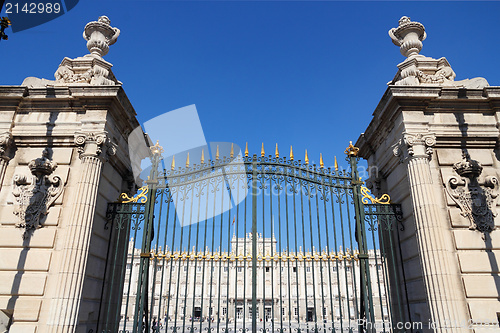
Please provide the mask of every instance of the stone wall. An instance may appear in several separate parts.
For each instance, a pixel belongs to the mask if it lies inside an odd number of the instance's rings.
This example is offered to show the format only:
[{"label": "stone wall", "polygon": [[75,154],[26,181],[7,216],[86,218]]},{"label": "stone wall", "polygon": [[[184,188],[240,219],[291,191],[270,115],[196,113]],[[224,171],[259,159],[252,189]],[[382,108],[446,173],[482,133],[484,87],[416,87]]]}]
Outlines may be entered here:
[{"label": "stone wall", "polygon": [[[500,112],[500,87],[487,87],[475,89],[435,85],[405,86],[390,85],[374,112],[372,121],[357,143],[362,157],[367,159],[372,171],[368,183],[376,194],[389,193],[393,203],[402,203],[404,231],[398,229],[406,281],[401,281],[401,292],[408,294],[409,317],[402,319],[427,323],[440,323],[426,331],[447,332],[472,332],[467,326],[470,319],[475,332],[482,332],[481,322],[493,323],[485,329],[498,328],[497,315],[500,311],[500,293],[499,266],[500,234],[496,229],[500,222],[499,216],[494,217],[491,226],[481,225],[490,213],[494,216],[497,201],[500,154],[498,146]],[[469,169],[479,169],[478,165],[483,168],[476,178]],[[453,198],[453,193],[460,194],[460,198]]]},{"label": "stone wall", "polygon": [[[119,194],[130,189],[131,184],[127,182],[131,174],[127,141],[128,134],[138,125],[134,110],[120,85],[106,86],[73,85],[64,87],[0,87],[0,133],[11,140],[0,140],[2,155],[0,170],[1,187],[0,192],[0,291],[0,310],[12,319],[11,332],[32,332],[67,331],[86,332],[90,329],[96,331],[101,303],[101,295],[106,292],[103,282],[111,230],[105,228],[107,203],[117,200]],[[47,200],[36,206],[37,200],[32,187],[34,179],[42,179],[46,186],[38,188],[40,193],[49,193]],[[52,191],[60,190],[54,202],[50,202]],[[50,183],[47,179],[54,176],[61,177],[59,182]],[[25,215],[23,227],[19,211],[34,213]],[[29,203],[23,206],[20,202],[23,196]]]}]

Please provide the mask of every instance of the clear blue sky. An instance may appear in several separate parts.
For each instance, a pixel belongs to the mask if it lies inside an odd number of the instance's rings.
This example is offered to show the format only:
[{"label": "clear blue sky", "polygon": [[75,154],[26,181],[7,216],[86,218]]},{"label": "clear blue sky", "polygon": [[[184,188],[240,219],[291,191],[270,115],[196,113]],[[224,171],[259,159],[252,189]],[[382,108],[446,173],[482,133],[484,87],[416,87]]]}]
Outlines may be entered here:
[{"label": "clear blue sky", "polygon": [[2,66],[0,85],[19,85],[25,77],[32,76],[50,79],[64,57],[74,58],[88,53],[82,32],[86,23],[106,14],[111,20],[111,25],[120,29],[122,33],[105,58],[114,65],[113,70],[135,108],[141,123],[165,112],[192,104],[196,105],[207,141],[228,141],[243,146],[248,140],[251,152],[259,153],[261,142],[272,152],[275,142],[279,143],[282,155],[288,155],[289,145],[293,144],[296,158],[303,158],[304,149],[308,149],[310,159],[318,163],[320,151],[330,166],[334,155],[341,156],[350,139],[355,141],[371,120],[371,114],[397,70],[396,64],[405,60],[386,32],[397,25],[400,17],[406,15],[425,25],[428,36],[421,54],[435,58],[446,57],[457,75],[457,80],[480,76],[485,77],[491,85],[499,85],[500,57],[500,2],[425,2],[251,1],[92,1],[84,0],[68,13],[46,24],[16,34],[9,30],[10,40],[0,42]]}]

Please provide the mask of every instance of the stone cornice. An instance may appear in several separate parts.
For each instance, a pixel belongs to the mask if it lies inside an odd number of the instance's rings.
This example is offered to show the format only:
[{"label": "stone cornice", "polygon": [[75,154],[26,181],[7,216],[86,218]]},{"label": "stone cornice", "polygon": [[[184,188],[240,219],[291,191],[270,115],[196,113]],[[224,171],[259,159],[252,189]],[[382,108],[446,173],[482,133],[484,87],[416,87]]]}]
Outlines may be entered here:
[{"label": "stone cornice", "polygon": [[[488,112],[494,113],[500,106],[500,87],[486,87],[482,89],[466,89],[455,87],[423,86],[389,86],[373,113],[373,118],[366,130],[358,139],[356,146],[360,148],[360,157],[369,158],[379,145],[383,142],[390,131],[396,124],[396,120],[402,112],[428,112],[432,113],[473,112],[483,113]],[[438,128],[433,130],[431,122],[422,126],[435,133],[439,138],[443,137],[445,143],[458,136],[454,131],[441,132]],[[497,130],[493,125],[491,130],[483,131],[482,139],[488,141],[487,137],[496,142]],[[428,123],[429,120],[422,120]]]}]

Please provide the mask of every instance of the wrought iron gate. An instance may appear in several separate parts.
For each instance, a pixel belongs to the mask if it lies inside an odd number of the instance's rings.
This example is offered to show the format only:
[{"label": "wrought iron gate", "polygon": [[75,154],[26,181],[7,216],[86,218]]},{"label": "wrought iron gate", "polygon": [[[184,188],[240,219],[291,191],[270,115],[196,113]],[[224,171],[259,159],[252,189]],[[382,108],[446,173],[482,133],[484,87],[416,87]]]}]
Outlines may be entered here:
[{"label": "wrought iron gate", "polygon": [[273,155],[266,155],[263,147],[260,155],[249,156],[248,151],[235,154],[233,145],[222,159],[217,146],[214,160],[205,161],[201,150],[200,164],[190,165],[189,153],[184,167],[175,167],[175,159],[163,161],[159,144],[152,147],[152,169],[146,184],[135,198],[122,197],[122,202],[108,205],[108,218],[114,234],[114,242],[108,252],[107,292],[101,305],[100,331],[113,332],[187,332],[201,331],[232,332],[300,332],[304,331],[363,332],[395,331],[391,324],[407,317],[404,306],[400,272],[396,267],[399,253],[394,238],[394,231],[401,214],[400,206],[388,204],[388,198],[374,199],[362,185],[357,169],[357,148],[351,145],[345,151],[352,170],[339,170],[336,160],[333,168],[325,168],[321,156],[319,166],[309,164],[307,150],[304,161],[295,160],[291,148],[289,158],[279,156],[278,147]]}]

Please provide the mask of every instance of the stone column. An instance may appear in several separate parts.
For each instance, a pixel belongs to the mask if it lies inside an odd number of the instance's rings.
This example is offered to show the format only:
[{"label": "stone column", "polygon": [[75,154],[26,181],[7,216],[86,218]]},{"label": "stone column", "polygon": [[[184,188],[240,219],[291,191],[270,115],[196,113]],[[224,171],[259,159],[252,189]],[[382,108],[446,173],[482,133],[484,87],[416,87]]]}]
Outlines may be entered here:
[{"label": "stone column", "polygon": [[10,145],[12,142],[12,134],[9,132],[5,132],[0,134],[0,190],[1,190],[7,166],[9,161],[9,157],[7,155],[7,150]]},{"label": "stone column", "polygon": [[76,132],[75,137],[75,143],[80,154],[81,165],[71,217],[67,230],[63,251],[62,265],[59,272],[59,284],[56,298],[52,301],[51,314],[49,324],[54,332],[75,332],[78,322],[78,317],[81,301],[81,296],[93,223],[102,165],[109,155],[115,154],[115,145],[109,142],[106,132],[93,133],[89,132]]},{"label": "stone column", "polygon": [[[447,223],[441,216],[435,195],[436,187],[432,180],[429,160],[432,153],[432,148],[436,142],[436,137],[433,133],[421,134],[403,133],[403,137],[399,144],[394,147],[394,155],[400,157],[402,161],[406,160],[408,178],[413,209],[417,239],[428,303],[431,315],[431,322],[436,325],[428,331],[439,332],[466,332],[466,327],[461,325],[469,316],[460,305],[464,302],[460,286],[460,278],[457,274],[452,272],[452,264],[454,260],[452,251],[453,247],[452,241]],[[425,328],[428,323],[423,323]]]}]

